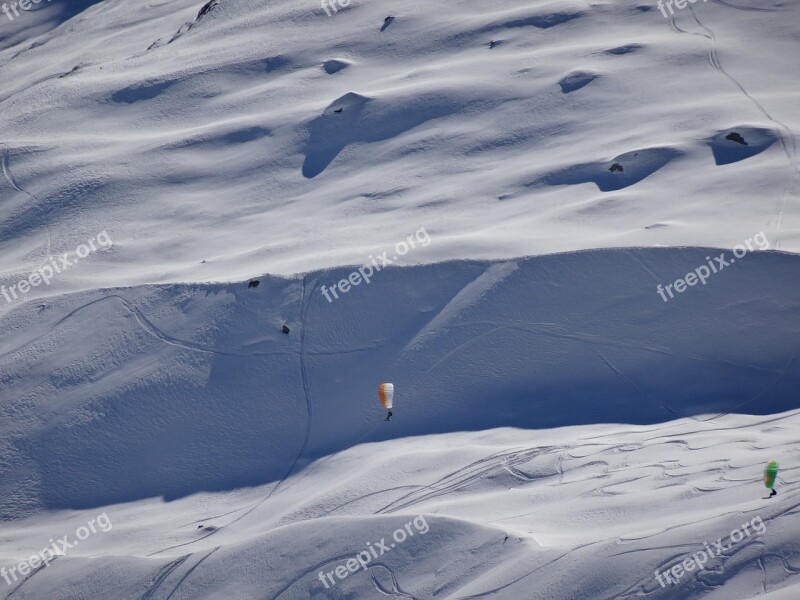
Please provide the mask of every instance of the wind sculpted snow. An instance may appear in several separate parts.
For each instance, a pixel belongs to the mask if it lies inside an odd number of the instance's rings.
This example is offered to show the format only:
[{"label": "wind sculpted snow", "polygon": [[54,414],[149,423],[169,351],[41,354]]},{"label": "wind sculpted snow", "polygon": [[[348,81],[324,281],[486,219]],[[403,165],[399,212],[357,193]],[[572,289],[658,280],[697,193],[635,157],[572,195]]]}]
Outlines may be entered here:
[{"label": "wind sculpted snow", "polygon": [[[800,328],[800,274],[794,254],[755,252],[665,303],[655,289],[703,265],[715,249],[641,249],[597,251],[547,256],[506,263],[457,262],[418,267],[385,269],[331,304],[323,296],[320,285],[347,277],[347,269],[311,273],[293,278],[262,277],[256,290],[240,284],[130,288],[60,296],[40,310],[32,302],[18,307],[3,321],[2,393],[5,437],[12,441],[0,482],[2,515],[16,516],[36,508],[86,508],[160,495],[170,499],[206,490],[226,490],[278,480],[311,460],[359,443],[417,435],[510,426],[540,428],[599,423],[653,424],[685,416],[706,420],[725,413],[765,415],[795,408],[800,365],[795,362]],[[377,385],[384,380],[396,384],[395,418],[388,427],[376,399]],[[280,330],[285,322],[293,332],[287,336]]]},{"label": "wind sculpted snow", "polygon": [[[797,506],[800,309],[797,62],[798,1],[749,0],[694,2],[664,17],[656,0],[449,1],[54,0],[29,3],[13,20],[0,10],[0,597],[6,600],[275,600],[404,598],[410,600],[797,600],[800,569]],[[114,242],[41,286],[18,283],[101,232]],[[765,526],[715,554],[705,567],[677,576],[673,568],[755,521]],[[395,391],[391,423],[377,399],[378,385],[391,381]],[[764,464],[781,462],[771,500],[761,480]],[[760,236],[769,243],[732,260],[732,247]],[[101,514],[114,527],[80,535]],[[726,268],[689,281],[727,255]]]}]

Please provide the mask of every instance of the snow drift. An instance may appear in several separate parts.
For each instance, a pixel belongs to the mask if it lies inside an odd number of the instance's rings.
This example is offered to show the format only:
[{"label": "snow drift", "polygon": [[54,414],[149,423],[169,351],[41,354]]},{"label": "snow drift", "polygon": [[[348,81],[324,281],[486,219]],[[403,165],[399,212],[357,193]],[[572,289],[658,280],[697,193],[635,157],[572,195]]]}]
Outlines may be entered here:
[{"label": "snow drift", "polygon": [[[6,450],[0,483],[2,515],[8,519],[38,508],[85,508],[161,495],[172,498],[207,490],[226,490],[278,480],[315,458],[364,442],[418,435],[511,426],[537,428],[600,423],[653,424],[683,416],[735,413],[766,415],[797,407],[800,276],[796,256],[773,252],[752,253],[664,303],[655,286],[672,282],[721,253],[711,249],[639,249],[580,252],[496,263],[464,262],[382,270],[330,303],[320,290],[347,277],[353,268],[316,272],[293,278],[262,276],[259,288],[236,284],[151,286],[78,293],[16,307],[2,323],[2,424]],[[385,424],[376,389],[384,380],[396,384],[395,420]],[[280,332],[286,322],[293,333]]]}]

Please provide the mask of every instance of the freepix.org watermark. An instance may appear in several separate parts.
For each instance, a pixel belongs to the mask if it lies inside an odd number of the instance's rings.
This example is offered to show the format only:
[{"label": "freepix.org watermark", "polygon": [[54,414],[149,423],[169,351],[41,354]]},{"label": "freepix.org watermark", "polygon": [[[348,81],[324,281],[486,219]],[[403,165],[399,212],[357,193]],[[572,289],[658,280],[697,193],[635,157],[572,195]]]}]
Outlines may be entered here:
[{"label": "freepix.org watermark", "polygon": [[71,261],[69,252],[57,257],[30,274],[27,279],[22,280],[8,287],[0,284],[0,292],[9,304],[18,299],[17,290],[23,295],[28,293],[32,287],[36,287],[42,283],[49,285],[55,274],[62,273],[76,264],[79,260],[88,256],[91,252],[95,252],[99,249],[95,242],[96,241],[100,248],[111,247],[113,243],[107,232],[103,231],[85,244],[78,245],[74,253],[75,257]]},{"label": "freepix.org watermark", "polygon": [[338,13],[339,7],[343,8],[347,8],[351,4],[351,0],[321,0],[321,5],[324,10],[330,18],[334,13]]},{"label": "freepix.org watermark", "polygon": [[5,567],[0,568],[0,574],[9,586],[18,580],[18,575],[24,578],[32,571],[42,566],[47,567],[56,556],[66,555],[67,550],[78,545],[80,540],[85,540],[98,530],[106,532],[112,529],[113,525],[105,512],[99,516],[90,520],[87,525],[78,527],[75,532],[76,540],[69,542],[69,534],[56,540],[50,539],[50,545],[17,565],[7,570]]},{"label": "freepix.org watermark", "polygon": [[18,1],[13,1],[9,3],[3,2],[0,8],[6,15],[10,21],[12,21],[21,14],[17,8],[27,11],[31,9],[33,5],[37,5],[44,0],[20,0]]},{"label": "freepix.org watermark", "polygon": [[412,249],[416,248],[415,239],[423,248],[430,244],[431,238],[423,226],[404,240],[397,243],[394,249],[395,253],[392,258],[388,258],[388,251],[384,251],[381,255],[376,258],[371,255],[369,257],[370,261],[349,275],[347,279],[343,279],[329,288],[323,284],[321,292],[330,304],[339,297],[337,290],[343,294],[348,292],[352,286],[358,286],[362,281],[370,284],[372,276],[382,268],[392,264],[401,256],[405,255]]},{"label": "freepix.org watermark", "polygon": [[366,570],[369,563],[386,553],[409,538],[414,536],[415,532],[424,535],[430,530],[423,514],[405,524],[403,528],[399,528],[393,532],[392,537],[394,541],[387,545],[385,537],[374,544],[369,543],[367,549],[357,554],[354,558],[348,559],[345,563],[326,573],[321,570],[317,576],[327,589],[337,583],[334,575],[339,579],[345,579],[350,573],[355,573],[360,569]]},{"label": "freepix.org watermark", "polygon": [[[693,4],[699,0],[666,0],[666,4],[663,0],[658,0],[657,6],[665,18],[669,18],[670,15],[674,15],[675,14],[672,6],[674,2],[675,7],[679,9],[685,9],[689,3]],[[664,3],[669,10],[669,16],[664,8]],[[708,0],[703,0],[704,3]]]},{"label": "freepix.org watermark", "polygon": [[727,260],[724,252],[713,259],[707,255],[708,266],[703,265],[688,273],[682,278],[678,279],[673,283],[663,286],[659,283],[656,290],[664,302],[668,302],[667,293],[670,299],[675,297],[672,290],[673,286],[676,292],[681,293],[689,287],[696,285],[699,280],[704,286],[711,274],[716,274],[724,268],[733,264],[736,259],[741,259],[750,251],[754,250],[752,242],[756,242],[760,251],[769,248],[769,243],[763,231],[745,241],[744,245],[738,245],[734,247],[733,252],[734,258]]},{"label": "freepix.org watermark", "polygon": [[667,583],[676,584],[683,576],[687,572],[703,570],[709,559],[720,555],[753,533],[760,535],[766,533],[766,527],[761,517],[757,516],[749,522],[744,523],[741,527],[730,532],[729,536],[730,544],[723,546],[723,537],[712,543],[713,548],[706,542],[704,542],[705,549],[693,554],[691,558],[686,559],[680,563],[674,565],[669,569],[662,573],[655,571],[655,577],[663,589]]}]

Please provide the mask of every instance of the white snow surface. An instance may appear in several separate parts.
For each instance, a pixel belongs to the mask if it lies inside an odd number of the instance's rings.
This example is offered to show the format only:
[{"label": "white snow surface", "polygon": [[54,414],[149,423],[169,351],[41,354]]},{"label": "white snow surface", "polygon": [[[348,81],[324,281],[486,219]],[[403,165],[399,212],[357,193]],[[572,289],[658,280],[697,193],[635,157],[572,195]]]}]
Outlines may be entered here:
[{"label": "white snow surface", "polygon": [[[114,241],[9,302],[0,295],[0,598],[10,600],[371,599],[632,600],[796,600],[800,595],[800,401],[800,189],[795,132],[800,131],[798,0],[713,0],[693,2],[666,19],[651,2],[351,0],[346,7],[309,1],[47,0],[0,24],[0,291],[104,232]],[[707,564],[662,587],[657,577],[720,540],[729,542]],[[718,261],[728,265],[665,301],[657,290]],[[21,563],[61,538],[70,541],[49,564],[20,569]],[[765,500],[762,469],[773,458],[781,463],[775,498]],[[376,386],[395,383],[394,417],[384,422]],[[389,548],[362,568],[341,567],[381,541]],[[367,263],[371,282],[339,286]],[[746,524],[751,531],[733,544],[728,537]],[[752,251],[734,255],[731,249],[750,240]]]},{"label": "white snow surface", "polygon": [[[50,1],[10,22],[0,20],[0,126],[6,166],[25,195],[3,181],[2,231],[3,279],[29,272],[50,251],[63,254],[105,229],[115,241],[114,249],[54,284],[66,289],[181,281],[232,281],[268,272],[287,274],[362,262],[424,226],[435,242],[404,257],[408,264],[467,258],[505,258],[602,247],[643,246],[735,246],[763,229],[776,249],[800,249],[800,214],[795,131],[800,129],[798,38],[800,4],[794,0],[695,2],[666,20],[651,2],[355,0],[329,18],[318,1],[220,0],[199,19],[199,2]],[[735,130],[748,145],[724,139]],[[380,32],[387,14],[396,18]],[[623,173],[607,171],[617,161]]]}]

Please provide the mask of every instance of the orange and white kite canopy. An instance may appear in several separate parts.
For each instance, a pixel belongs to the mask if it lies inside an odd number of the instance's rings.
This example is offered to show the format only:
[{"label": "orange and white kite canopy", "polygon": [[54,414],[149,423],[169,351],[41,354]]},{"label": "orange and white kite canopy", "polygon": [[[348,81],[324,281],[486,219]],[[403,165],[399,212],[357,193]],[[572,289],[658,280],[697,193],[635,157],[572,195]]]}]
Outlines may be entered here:
[{"label": "orange and white kite canopy", "polygon": [[379,395],[380,401],[384,408],[388,410],[392,408],[393,404],[394,386],[392,383],[382,383],[379,387]]}]

